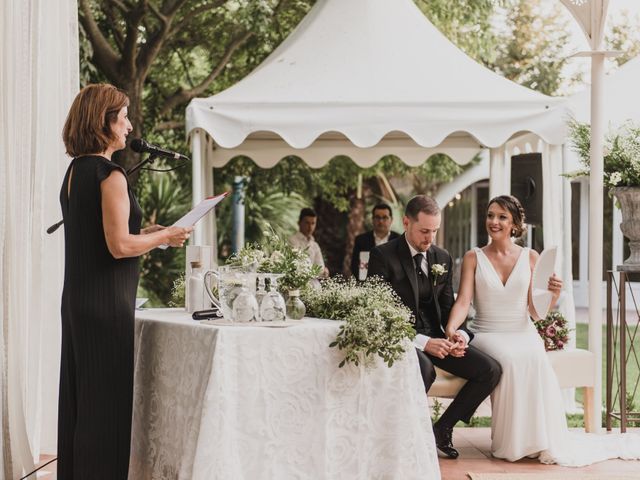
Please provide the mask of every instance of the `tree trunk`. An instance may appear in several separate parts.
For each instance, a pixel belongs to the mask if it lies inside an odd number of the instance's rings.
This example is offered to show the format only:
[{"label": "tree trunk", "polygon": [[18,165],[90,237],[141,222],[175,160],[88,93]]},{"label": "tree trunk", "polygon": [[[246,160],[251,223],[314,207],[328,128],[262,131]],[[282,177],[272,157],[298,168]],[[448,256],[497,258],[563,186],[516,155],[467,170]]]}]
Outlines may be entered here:
[{"label": "tree trunk", "polygon": [[318,216],[318,225],[314,236],[321,248],[326,265],[332,275],[341,271],[344,249],[344,234],[347,217],[346,213],[340,212],[330,203],[320,198],[316,198],[314,202],[314,208]]},{"label": "tree trunk", "polygon": [[[130,101],[128,109],[128,115],[132,125],[133,129],[128,138],[128,143],[135,138],[143,138],[144,126],[144,117],[142,97],[142,84],[138,82],[134,82],[125,86],[120,86],[127,94]],[[124,150],[116,152],[113,157],[113,161],[127,170],[128,170],[138,163],[142,158],[141,154],[135,152],[129,148],[125,148]],[[139,170],[129,176],[131,185],[136,185],[140,172]]]},{"label": "tree trunk", "polygon": [[[352,255],[356,236],[364,232],[365,226],[365,218],[366,214],[365,209],[366,208],[365,201],[366,196],[363,191],[363,198],[356,198],[355,191],[350,200],[350,209],[348,215],[348,219],[346,227],[346,234],[344,256],[342,268],[343,275],[348,278],[352,275],[351,266]],[[371,192],[366,188],[367,194]]]}]

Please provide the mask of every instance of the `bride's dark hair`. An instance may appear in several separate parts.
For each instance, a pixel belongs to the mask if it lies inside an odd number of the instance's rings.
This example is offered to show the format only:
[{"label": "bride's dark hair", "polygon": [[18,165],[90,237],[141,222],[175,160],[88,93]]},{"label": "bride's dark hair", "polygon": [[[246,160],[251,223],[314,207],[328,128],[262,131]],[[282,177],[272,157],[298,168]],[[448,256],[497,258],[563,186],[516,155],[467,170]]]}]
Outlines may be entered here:
[{"label": "bride's dark hair", "polygon": [[509,195],[502,195],[492,198],[489,202],[487,209],[494,203],[498,204],[501,207],[511,213],[513,220],[513,228],[511,234],[512,237],[519,237],[525,232],[525,212],[520,202],[516,197]]}]

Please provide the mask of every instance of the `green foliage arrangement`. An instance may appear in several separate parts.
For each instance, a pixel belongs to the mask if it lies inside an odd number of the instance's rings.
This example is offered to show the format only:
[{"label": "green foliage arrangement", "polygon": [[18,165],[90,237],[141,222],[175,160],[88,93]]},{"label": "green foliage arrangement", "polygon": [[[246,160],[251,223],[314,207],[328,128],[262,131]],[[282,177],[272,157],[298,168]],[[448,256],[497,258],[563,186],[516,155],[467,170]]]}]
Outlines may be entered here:
[{"label": "green foliage arrangement", "polygon": [[[191,205],[190,191],[181,186],[174,172],[167,173],[146,173],[140,177],[137,187],[138,198],[142,209],[145,213],[145,224],[171,225],[189,210]],[[154,249],[143,256],[141,260],[141,276],[140,285],[146,292],[145,296],[149,297],[149,305],[156,307],[166,306],[171,298],[171,285],[184,270],[185,262],[185,248],[169,248],[164,250],[160,249]],[[163,164],[158,168],[164,168]]]},{"label": "green foliage arrangement", "polygon": [[344,351],[345,357],[338,366],[342,367],[349,362],[358,365],[362,362],[366,366],[371,366],[376,355],[382,358],[386,364],[390,367],[403,356],[415,334],[411,312],[387,283],[377,278],[370,279],[363,283],[358,283],[353,279],[345,280],[338,277],[322,281],[322,289],[309,289],[304,292],[302,298],[307,308],[307,315],[315,317],[341,320],[345,322],[340,328],[337,339],[329,345]]},{"label": "green foliage arrangement", "polygon": [[560,312],[556,311],[552,311],[547,314],[546,319],[541,319],[534,322],[539,335],[543,339],[546,351],[561,350],[563,349],[567,342],[570,329],[567,326],[566,320]]},{"label": "green foliage arrangement", "polygon": [[[605,139],[605,145],[603,154],[604,164],[604,183],[606,187],[640,186],[640,127],[628,121],[616,131],[608,134]],[[569,124],[569,128],[572,148],[579,156],[583,168],[578,171],[567,175],[571,177],[589,175],[590,169],[590,124],[582,123],[572,119]]]},{"label": "green foliage arrangement", "polygon": [[313,265],[310,261],[306,251],[291,246],[288,241],[279,236],[272,230],[263,231],[266,241],[262,244],[251,244],[245,247],[231,257],[227,263],[229,265],[248,265],[256,262],[258,272],[271,273],[279,273],[284,275],[278,282],[279,290],[284,292],[306,288],[311,280],[320,276],[322,270],[319,265]]},{"label": "green foliage arrangement", "polygon": [[171,290],[171,299],[169,303],[170,307],[185,307],[185,276],[183,272],[177,279],[173,282]]}]

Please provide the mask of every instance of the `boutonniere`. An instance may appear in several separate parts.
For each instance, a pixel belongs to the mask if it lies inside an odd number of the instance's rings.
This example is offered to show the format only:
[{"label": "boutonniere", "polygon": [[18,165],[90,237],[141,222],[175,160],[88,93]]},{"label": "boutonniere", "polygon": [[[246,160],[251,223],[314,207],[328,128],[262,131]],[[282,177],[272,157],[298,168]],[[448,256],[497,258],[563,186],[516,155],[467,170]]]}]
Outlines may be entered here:
[{"label": "boutonniere", "polygon": [[431,272],[433,276],[434,280],[433,279],[433,284],[435,287],[438,277],[443,275],[447,273],[446,265],[444,264],[433,264],[431,267]]}]

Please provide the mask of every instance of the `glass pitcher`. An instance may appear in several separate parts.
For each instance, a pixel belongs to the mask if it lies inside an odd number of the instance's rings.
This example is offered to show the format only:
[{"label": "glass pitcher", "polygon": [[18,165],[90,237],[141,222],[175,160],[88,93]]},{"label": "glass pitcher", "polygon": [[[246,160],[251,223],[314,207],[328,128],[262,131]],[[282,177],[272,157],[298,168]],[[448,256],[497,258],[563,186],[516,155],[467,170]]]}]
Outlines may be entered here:
[{"label": "glass pitcher", "polygon": [[[220,309],[225,320],[234,321],[257,321],[259,316],[257,302],[255,297],[256,291],[257,265],[253,263],[248,265],[219,266],[217,270],[208,271],[204,276],[204,283],[205,291],[213,304]],[[217,279],[217,284],[218,298],[212,290],[210,279],[213,275]],[[237,299],[241,304],[234,305]]]}]

